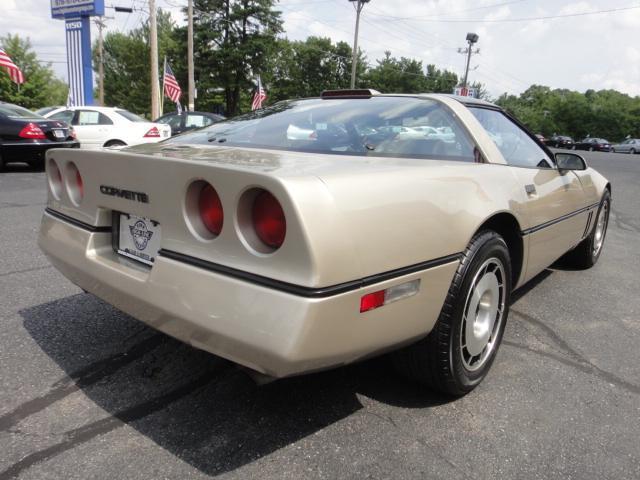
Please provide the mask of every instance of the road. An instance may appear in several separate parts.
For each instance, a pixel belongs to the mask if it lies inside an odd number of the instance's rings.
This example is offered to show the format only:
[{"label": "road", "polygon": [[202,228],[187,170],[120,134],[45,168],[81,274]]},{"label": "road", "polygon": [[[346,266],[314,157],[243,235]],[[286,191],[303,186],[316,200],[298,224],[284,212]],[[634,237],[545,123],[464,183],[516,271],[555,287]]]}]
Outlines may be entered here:
[{"label": "road", "polygon": [[0,479],[200,479],[215,475],[225,479],[380,478],[573,479],[640,479],[640,252],[640,155],[584,153],[589,163],[607,175],[613,184],[613,206],[609,232],[600,262],[590,271],[547,270],[515,295],[503,344],[487,380],[469,396],[453,401],[400,379],[382,358],[328,372],[256,386],[242,370],[219,358],[194,349],[150,329],[69,283],[49,265],[35,243],[45,199],[44,174],[13,165],[0,178]]}]

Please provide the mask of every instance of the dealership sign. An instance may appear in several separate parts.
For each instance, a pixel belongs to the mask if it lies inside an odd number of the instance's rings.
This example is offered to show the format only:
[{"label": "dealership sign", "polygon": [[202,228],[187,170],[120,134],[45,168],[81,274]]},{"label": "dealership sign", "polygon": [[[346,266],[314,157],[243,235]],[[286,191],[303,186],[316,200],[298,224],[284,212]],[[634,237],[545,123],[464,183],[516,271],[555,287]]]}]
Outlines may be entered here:
[{"label": "dealership sign", "polygon": [[51,10],[52,18],[61,19],[85,16],[97,16],[104,15],[104,0],[51,0]]},{"label": "dealership sign", "polygon": [[69,88],[68,103],[76,106],[89,105],[93,104],[93,75],[91,58],[90,17],[104,15],[104,0],[51,0],[51,18],[65,20],[67,56],[67,64]]}]

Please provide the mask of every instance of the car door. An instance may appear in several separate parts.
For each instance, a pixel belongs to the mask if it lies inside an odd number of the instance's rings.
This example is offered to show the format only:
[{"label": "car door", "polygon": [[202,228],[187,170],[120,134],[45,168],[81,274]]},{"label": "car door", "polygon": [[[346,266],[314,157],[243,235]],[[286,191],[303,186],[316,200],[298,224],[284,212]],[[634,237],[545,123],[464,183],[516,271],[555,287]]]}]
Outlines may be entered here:
[{"label": "car door", "polygon": [[95,110],[82,108],[84,109],[77,109],[73,120],[73,124],[77,137],[80,141],[82,146],[88,148],[97,148],[101,147],[109,140],[113,138],[114,125],[112,120],[104,114]]},{"label": "car door", "polygon": [[585,233],[589,213],[586,208],[589,204],[578,175],[572,171],[560,171],[556,168],[554,159],[532,139],[528,132],[501,111],[485,108],[470,108],[480,122],[491,135],[517,180],[521,193],[515,192],[516,198],[524,198],[521,207],[526,219],[526,225],[521,225],[523,238],[528,254],[524,281],[528,280],[542,271],[579,242]]}]

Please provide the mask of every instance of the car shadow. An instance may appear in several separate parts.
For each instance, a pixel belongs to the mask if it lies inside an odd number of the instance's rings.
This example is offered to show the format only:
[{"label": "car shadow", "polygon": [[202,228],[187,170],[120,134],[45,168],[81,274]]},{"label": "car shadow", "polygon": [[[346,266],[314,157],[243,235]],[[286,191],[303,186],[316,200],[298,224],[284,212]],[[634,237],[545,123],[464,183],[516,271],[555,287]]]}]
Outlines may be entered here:
[{"label": "car shadow", "polygon": [[453,400],[404,380],[395,373],[385,356],[325,372],[280,380],[259,387],[240,367],[228,361],[191,347],[155,331],[88,294],[79,294],[19,311],[25,328],[41,349],[66,373],[65,377],[52,384],[44,394],[20,405],[12,411],[0,417],[0,431],[4,431],[30,415],[55,406],[78,389],[110,415],[94,422],[91,418],[81,427],[65,432],[59,443],[29,455],[5,471],[16,474],[45,458],[49,458],[126,424],[134,428],[171,453],[210,476],[231,471],[301,439],[364,409],[359,396],[406,408],[430,408]]}]

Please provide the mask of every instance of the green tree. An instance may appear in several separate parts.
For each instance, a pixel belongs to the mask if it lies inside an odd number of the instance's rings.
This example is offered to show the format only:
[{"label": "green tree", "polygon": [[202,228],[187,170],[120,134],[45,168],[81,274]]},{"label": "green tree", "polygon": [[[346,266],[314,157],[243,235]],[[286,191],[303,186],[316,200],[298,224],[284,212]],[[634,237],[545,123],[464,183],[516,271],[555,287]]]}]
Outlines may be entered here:
[{"label": "green tree", "polygon": [[22,39],[17,35],[8,34],[0,39],[0,45],[24,74],[25,82],[19,86],[11,81],[6,69],[0,67],[0,100],[20,105],[30,109],[36,109],[46,106],[59,105],[64,104],[67,96],[68,88],[66,84],[55,76],[50,63],[39,62],[36,53],[32,51],[32,47],[29,39]]},{"label": "green tree", "polygon": [[[350,83],[352,51],[351,47],[343,41],[334,45],[329,38],[309,37],[304,41],[290,41],[286,39],[279,40],[277,46],[271,58],[269,71],[263,78],[269,87],[269,98],[273,101],[284,99],[318,96],[324,90],[349,88]],[[367,67],[364,58],[361,53],[357,60],[357,73],[361,76]]]},{"label": "green tree", "polygon": [[276,35],[282,31],[280,12],[273,10],[274,0],[195,0],[194,5],[194,43],[196,47],[194,54],[196,64],[201,65],[205,70],[199,72],[198,79],[199,96],[203,97],[198,105],[208,106],[208,98],[220,88],[224,89],[224,96],[227,115],[232,116],[249,106],[251,93],[256,75],[268,72],[270,59],[276,47]]},{"label": "green tree", "polygon": [[[136,113],[149,117],[151,110],[151,84],[149,42],[149,29],[147,24],[126,34],[115,32],[108,33],[104,39],[104,77],[105,105],[125,108]],[[163,56],[176,51],[175,26],[169,13],[159,9],[157,17],[158,44],[161,70]],[[97,45],[94,43],[93,54],[94,70],[98,71],[98,63],[99,59]],[[162,72],[158,72],[161,81]]]}]

